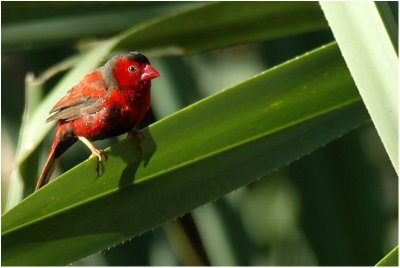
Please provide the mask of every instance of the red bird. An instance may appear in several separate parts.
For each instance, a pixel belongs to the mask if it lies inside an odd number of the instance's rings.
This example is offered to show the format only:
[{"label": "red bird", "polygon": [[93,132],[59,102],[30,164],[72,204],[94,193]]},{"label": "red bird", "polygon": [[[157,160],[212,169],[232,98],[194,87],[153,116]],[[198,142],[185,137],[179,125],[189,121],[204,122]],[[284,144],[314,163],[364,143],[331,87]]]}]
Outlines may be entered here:
[{"label": "red bird", "polygon": [[127,132],[134,133],[133,129],[144,116],[150,105],[150,96],[151,80],[159,76],[158,72],[151,66],[149,60],[142,54],[135,51],[130,53],[113,57],[106,64],[83,77],[80,82],[67,92],[66,96],[59,100],[50,112],[50,116],[46,121],[58,120],[56,128],[56,134],[47,159],[36,186],[36,190],[48,183],[62,154],[79,139],[85,144],[98,159],[98,164],[107,160],[107,156],[103,150],[97,149],[91,141],[117,136]]}]

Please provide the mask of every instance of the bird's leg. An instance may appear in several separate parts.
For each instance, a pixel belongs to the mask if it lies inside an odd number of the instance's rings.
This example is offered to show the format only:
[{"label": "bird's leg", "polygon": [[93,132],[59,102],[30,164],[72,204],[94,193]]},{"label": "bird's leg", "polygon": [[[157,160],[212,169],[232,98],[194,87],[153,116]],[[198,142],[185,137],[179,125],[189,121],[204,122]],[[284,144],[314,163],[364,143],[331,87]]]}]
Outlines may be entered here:
[{"label": "bird's leg", "polygon": [[96,166],[97,177],[99,177],[100,171],[100,164],[104,172],[103,162],[107,161],[108,157],[108,155],[103,151],[105,150],[97,149],[95,146],[91,141],[86,138],[82,136],[77,137],[87,146],[92,153],[93,156],[94,154],[97,158],[97,168]]},{"label": "bird's leg", "polygon": [[142,156],[142,150],[141,143],[145,138],[145,137],[144,133],[135,129],[133,129],[128,132],[129,137],[130,136],[133,137],[136,141],[136,149],[138,154],[141,159]]}]

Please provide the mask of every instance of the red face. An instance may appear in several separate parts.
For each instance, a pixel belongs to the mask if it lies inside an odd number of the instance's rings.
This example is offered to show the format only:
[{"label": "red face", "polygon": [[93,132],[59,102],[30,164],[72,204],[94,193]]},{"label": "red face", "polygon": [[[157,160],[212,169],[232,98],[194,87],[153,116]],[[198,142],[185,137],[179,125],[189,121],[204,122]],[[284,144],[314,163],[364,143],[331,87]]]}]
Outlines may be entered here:
[{"label": "red face", "polygon": [[155,78],[159,76],[159,73],[148,63],[140,62],[123,57],[118,59],[115,63],[113,70],[113,75],[118,84],[121,89],[126,90],[140,90],[145,87],[150,85],[150,80]]}]

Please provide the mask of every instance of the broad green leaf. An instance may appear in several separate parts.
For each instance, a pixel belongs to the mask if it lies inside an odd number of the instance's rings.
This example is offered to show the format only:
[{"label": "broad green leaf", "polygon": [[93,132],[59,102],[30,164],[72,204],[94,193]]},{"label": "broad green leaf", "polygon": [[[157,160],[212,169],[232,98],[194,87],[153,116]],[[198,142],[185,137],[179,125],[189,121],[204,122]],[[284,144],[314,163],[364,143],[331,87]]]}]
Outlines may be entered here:
[{"label": "broad green leaf", "polygon": [[371,117],[381,139],[397,173],[398,165],[398,74],[398,57],[392,43],[378,10],[374,2],[321,2],[322,8],[340,48],[344,58]]},{"label": "broad green leaf", "polygon": [[336,44],[331,44],[264,72],[242,83],[200,101],[144,129],[145,139],[142,145],[144,159],[139,159],[136,153],[135,144],[129,137],[108,149],[109,159],[104,165],[105,171],[101,178],[96,178],[95,159],[89,159],[66,173],[26,199],[2,216],[3,265],[64,265],[143,233],[246,184],[293,161],[368,121],[368,116]]},{"label": "broad green leaf", "polygon": [[83,2],[76,1],[70,2],[65,1],[61,3],[53,2],[38,2],[34,3],[26,1],[24,2],[11,2],[3,3],[2,7],[4,12],[2,15],[3,24],[22,23],[43,20],[43,19],[52,21],[52,19],[62,18],[85,14],[106,14],[110,11],[114,11],[130,9],[135,9],[144,13],[150,9],[165,6],[171,6],[176,8],[175,2],[171,5],[170,3],[138,2],[134,3],[124,2],[99,2],[95,4],[87,1]]},{"label": "broad green leaf", "polygon": [[20,49],[27,49],[44,48],[58,46],[70,46],[82,38],[86,39],[99,37],[101,38],[119,33],[135,24],[170,13],[192,8],[196,6],[203,5],[205,3],[187,2],[172,2],[168,3],[158,2],[127,2],[99,2],[95,4],[88,2],[69,2],[57,3],[45,2],[41,3],[19,2],[9,2],[1,4],[3,8],[2,31],[2,48],[6,51],[14,51]]},{"label": "broad green leaf", "polygon": [[[274,2],[268,3],[254,2],[250,4],[238,3],[213,3],[194,8],[189,11],[180,12],[131,29],[99,45],[94,49],[86,53],[81,62],[61,80],[32,115],[31,120],[26,123],[21,144],[21,153],[16,161],[21,165],[29,155],[40,143],[53,126],[53,124],[45,123],[48,113],[56,102],[86,73],[95,68],[113,50],[141,50],[146,51],[156,49],[164,49],[164,53],[177,53],[176,49],[170,49],[178,46],[181,53],[195,52],[212,48],[229,46],[234,44],[274,38],[326,28],[327,26],[317,4],[313,3],[282,3]],[[213,20],[207,19],[200,24],[192,18],[203,18],[209,16],[213,13]],[[240,28],[242,30],[241,34],[237,35]],[[294,28],[292,19],[296,22]]]},{"label": "broad green leaf", "polygon": [[376,264],[376,266],[392,266],[397,267],[398,265],[398,246],[396,246],[392,251],[388,253],[385,257]]},{"label": "broad green leaf", "polygon": [[138,27],[125,33],[121,41],[117,46],[124,49],[130,47],[140,50],[149,50],[164,54],[189,54],[211,49],[224,47],[242,43],[273,39],[296,34],[327,29],[328,26],[317,3],[267,2],[219,2],[209,4],[180,13],[175,16],[170,16]]}]

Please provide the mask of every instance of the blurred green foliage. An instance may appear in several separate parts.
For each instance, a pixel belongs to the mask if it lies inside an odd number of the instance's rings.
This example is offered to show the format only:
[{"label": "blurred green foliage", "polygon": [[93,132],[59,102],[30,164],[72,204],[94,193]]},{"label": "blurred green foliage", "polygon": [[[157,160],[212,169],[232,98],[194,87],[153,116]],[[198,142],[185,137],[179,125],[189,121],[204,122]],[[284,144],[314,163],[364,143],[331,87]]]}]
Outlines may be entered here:
[{"label": "blurred green foliage", "polygon": [[[398,180],[373,125],[369,123],[290,165],[228,195],[193,211],[193,216],[210,262],[215,265],[373,265],[398,243]],[[30,71],[37,75],[81,49],[77,44],[89,40],[110,37],[133,25],[160,16],[177,12],[204,3],[162,2],[153,3],[145,2],[91,3],[87,2],[35,3],[2,2],[2,205],[3,213],[15,153],[24,105],[25,91],[25,75]],[[153,106],[143,124],[145,126],[221,89],[239,82],[305,52],[334,40],[330,31],[326,29],[309,33],[210,51],[185,57],[172,56],[152,59],[152,63],[159,68],[171,87],[159,88],[155,82],[153,93]],[[73,265],[187,265],[192,263],[182,261],[171,245],[180,243],[179,236],[173,233],[174,228],[158,228],[123,244],[78,261]],[[61,160],[60,173],[70,168],[87,157],[87,151],[81,146],[74,146]],[[45,84],[44,95],[62,76],[58,74]],[[40,167],[48,149],[50,137],[40,151],[41,158]],[[42,29],[51,29],[60,34],[51,42],[53,35]],[[102,147],[114,141],[101,142]]]}]

